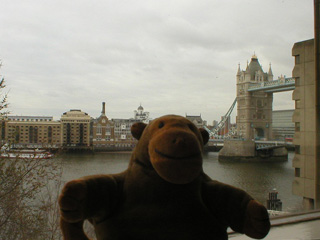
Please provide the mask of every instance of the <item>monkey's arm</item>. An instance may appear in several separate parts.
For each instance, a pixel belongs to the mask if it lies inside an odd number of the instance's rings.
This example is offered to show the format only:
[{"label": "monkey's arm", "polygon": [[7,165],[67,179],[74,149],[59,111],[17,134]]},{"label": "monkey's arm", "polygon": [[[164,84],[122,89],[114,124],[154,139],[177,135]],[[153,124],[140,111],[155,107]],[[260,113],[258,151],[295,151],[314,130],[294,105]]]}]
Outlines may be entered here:
[{"label": "monkey's arm", "polygon": [[85,177],[75,180],[73,180],[65,184],[59,197],[59,202],[61,218],[60,222],[62,231],[65,240],[81,239],[88,240],[87,236],[84,234],[82,225],[85,219],[90,219],[96,221],[107,218],[111,213],[116,203],[119,196],[119,181],[122,177],[120,173],[117,175],[97,175]]},{"label": "monkey's arm", "polygon": [[210,211],[221,220],[224,226],[230,226],[235,231],[242,233],[244,233],[250,237],[260,239],[266,236],[270,228],[270,223],[268,214],[266,208],[261,204],[255,200],[243,190],[215,181],[209,181],[204,184],[203,191],[203,198]]}]

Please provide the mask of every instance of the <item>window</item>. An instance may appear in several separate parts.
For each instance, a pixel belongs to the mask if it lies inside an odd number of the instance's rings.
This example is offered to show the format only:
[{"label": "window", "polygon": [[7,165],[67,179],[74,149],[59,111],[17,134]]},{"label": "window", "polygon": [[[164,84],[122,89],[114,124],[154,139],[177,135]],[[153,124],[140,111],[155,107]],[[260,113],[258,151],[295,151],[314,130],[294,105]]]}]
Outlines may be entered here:
[{"label": "window", "polygon": [[300,55],[296,55],[295,58],[295,64],[300,64]]},{"label": "window", "polygon": [[257,105],[258,107],[262,107],[263,106],[262,101],[263,100],[259,99],[257,101]]},{"label": "window", "polygon": [[52,143],[52,128],[50,125],[48,128],[48,143]]},{"label": "window", "polygon": [[300,154],[300,145],[295,145],[295,152],[296,154]]},{"label": "window", "polygon": [[102,133],[102,128],[100,124],[98,124],[96,128],[96,133],[97,135],[101,135]]},{"label": "window", "polygon": [[15,135],[15,142],[18,143],[20,139],[20,131],[19,126],[16,126]]},{"label": "window", "polygon": [[261,119],[262,118],[262,114],[261,113],[257,113],[257,119]]},{"label": "window", "polygon": [[81,122],[80,127],[80,144],[83,144],[84,136],[84,128],[83,130],[84,126]]}]

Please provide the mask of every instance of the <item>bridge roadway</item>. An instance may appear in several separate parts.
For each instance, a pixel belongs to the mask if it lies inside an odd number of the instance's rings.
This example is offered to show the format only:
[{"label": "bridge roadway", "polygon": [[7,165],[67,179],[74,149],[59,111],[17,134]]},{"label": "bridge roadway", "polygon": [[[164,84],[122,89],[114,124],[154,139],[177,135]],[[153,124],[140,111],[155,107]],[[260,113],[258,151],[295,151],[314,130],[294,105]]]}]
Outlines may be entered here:
[{"label": "bridge roadway", "polygon": [[[272,140],[274,141],[269,141],[255,140],[256,151],[257,150],[263,150],[279,148],[284,147],[292,147],[294,146],[292,142],[278,141]],[[224,143],[224,139],[210,139],[208,143],[208,146],[212,146],[223,147]]]}]

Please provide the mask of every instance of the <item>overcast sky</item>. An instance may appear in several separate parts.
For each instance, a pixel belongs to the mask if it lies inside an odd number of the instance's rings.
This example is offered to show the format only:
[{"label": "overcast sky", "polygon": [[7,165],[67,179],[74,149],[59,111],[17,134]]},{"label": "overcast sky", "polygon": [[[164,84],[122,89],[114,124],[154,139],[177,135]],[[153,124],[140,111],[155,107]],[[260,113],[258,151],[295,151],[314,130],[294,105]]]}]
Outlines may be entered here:
[{"label": "overcast sky", "polygon": [[[313,38],[313,0],[307,0],[143,0],[0,0],[0,58],[3,64],[0,73],[5,78],[9,95],[10,111],[15,115],[30,115],[53,116],[57,121],[63,113],[72,109],[80,109],[93,117],[99,117],[101,110],[101,102],[106,101],[106,113],[109,118],[131,118],[140,103],[152,118],[171,113],[182,115],[200,115],[209,123],[225,114],[236,97],[236,75],[238,64],[244,70],[248,61],[255,52],[265,72],[271,62],[275,80],[280,74],[291,76],[294,60],[291,54],[293,43]],[[291,96],[292,92],[275,94],[274,109],[292,109],[294,105]]]}]

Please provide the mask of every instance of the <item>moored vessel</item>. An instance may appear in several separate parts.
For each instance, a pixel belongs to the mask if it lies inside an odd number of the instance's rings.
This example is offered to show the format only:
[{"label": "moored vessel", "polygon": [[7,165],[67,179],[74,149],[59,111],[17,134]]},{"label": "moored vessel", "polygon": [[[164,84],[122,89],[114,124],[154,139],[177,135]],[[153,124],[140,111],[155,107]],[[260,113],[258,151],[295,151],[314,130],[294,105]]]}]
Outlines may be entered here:
[{"label": "moored vessel", "polygon": [[49,159],[53,157],[54,155],[51,153],[45,150],[33,149],[16,150],[10,149],[12,150],[2,152],[0,155],[0,158],[8,158],[13,159],[11,158],[28,159]]}]

